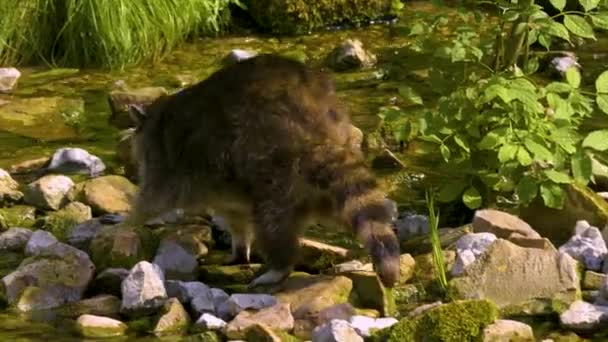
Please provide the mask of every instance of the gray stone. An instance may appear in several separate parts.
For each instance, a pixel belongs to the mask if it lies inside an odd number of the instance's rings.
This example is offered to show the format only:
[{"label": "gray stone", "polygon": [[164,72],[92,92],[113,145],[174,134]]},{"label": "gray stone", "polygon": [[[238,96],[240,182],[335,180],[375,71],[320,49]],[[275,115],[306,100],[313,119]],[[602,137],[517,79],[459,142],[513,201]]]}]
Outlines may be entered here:
[{"label": "gray stone", "polygon": [[24,200],[28,203],[43,209],[57,210],[68,202],[67,195],[74,185],[74,182],[68,177],[61,175],[47,175],[27,185],[24,191]]},{"label": "gray stone", "polygon": [[82,336],[89,338],[105,338],[122,336],[127,332],[127,325],[122,322],[121,321],[106,317],[85,314],[79,317],[76,322],[76,327]]},{"label": "gray stone", "polygon": [[122,301],[121,312],[134,316],[143,315],[155,312],[163,305],[167,298],[167,294],[164,285],[164,276],[161,269],[157,266],[146,261],[141,261],[134,266],[130,271],[129,275],[125,278],[121,285]]},{"label": "gray stone", "polygon": [[467,234],[461,237],[456,243],[457,259],[451,271],[452,276],[459,276],[463,274],[467,266],[471,264],[496,240],[496,236],[491,233],[474,233],[470,234]]},{"label": "gray stone", "polygon": [[552,250],[546,250],[535,248],[524,248],[502,239],[498,239],[472,264],[468,266],[464,276],[450,280],[449,285],[457,296],[464,299],[487,299],[493,301],[503,312],[514,315],[539,314],[548,314],[553,313],[555,309],[569,305],[577,298],[580,291],[580,281],[577,274],[577,262],[569,255]]},{"label": "gray stone", "polygon": [[23,193],[19,189],[19,184],[11,177],[9,173],[2,169],[0,169],[0,207],[9,204],[13,204],[19,202],[23,197]]},{"label": "gray stone", "polygon": [[25,254],[29,256],[35,255],[39,253],[43,250],[58,242],[58,240],[50,233],[46,231],[42,230],[36,230],[31,235],[25,247]]},{"label": "gray stone", "polygon": [[60,148],[52,155],[49,165],[45,168],[49,171],[66,174],[76,173],[81,174],[87,174],[91,176],[96,176],[102,173],[106,167],[102,160],[98,157],[91,154],[86,150],[79,148]]},{"label": "gray stone", "polygon": [[129,270],[122,268],[107,268],[100,272],[97,276],[94,281],[94,288],[97,292],[111,294],[121,296],[121,285],[123,281],[129,274]]},{"label": "gray stone", "polygon": [[16,84],[21,75],[20,71],[13,67],[7,67],[3,68],[0,68],[0,93],[7,93],[11,91]]},{"label": "gray stone", "polygon": [[588,332],[593,331],[605,325],[608,321],[608,306],[593,305],[593,304],[578,300],[572,303],[568,310],[567,310],[560,315],[560,321],[561,325],[568,329],[580,332]]},{"label": "gray stone", "polygon": [[510,240],[513,238],[519,238],[540,239],[541,237],[528,223],[513,215],[502,211],[491,209],[476,210],[472,225],[473,229],[475,233],[484,232],[493,233],[496,237]]},{"label": "gray stone", "polygon": [[9,304],[15,303],[23,290],[27,287],[32,286],[41,288],[37,294],[41,297],[49,295],[55,297],[58,303],[65,303],[80,300],[93,277],[95,268],[87,254],[66,244],[58,242],[45,248],[41,248],[35,256],[25,259],[15,271],[2,278],[6,296]]},{"label": "gray stone", "polygon": [[429,230],[428,217],[425,215],[412,214],[408,214],[396,220],[395,224],[397,232],[398,237],[400,241],[404,241],[409,239],[414,236],[428,234]]},{"label": "gray stone", "polygon": [[525,342],[534,342],[535,340],[532,328],[527,324],[516,321],[500,319],[484,328],[482,335],[482,342],[508,342],[512,341]]},{"label": "gray stone", "polygon": [[257,310],[272,306],[277,304],[277,300],[274,296],[266,294],[232,294],[229,298],[218,307],[216,312],[220,318],[228,321],[242,311],[248,309],[257,309]]},{"label": "gray stone", "polygon": [[30,229],[14,227],[0,234],[0,250],[8,251],[23,252],[24,249],[33,233]]},{"label": "gray stone", "polygon": [[82,250],[89,251],[90,242],[92,241],[97,234],[104,226],[100,218],[93,218],[95,219],[88,220],[77,225],[72,229],[68,231],[67,236],[67,240],[69,244],[73,246]]},{"label": "gray stone", "polygon": [[371,68],[376,62],[376,57],[364,49],[361,41],[357,39],[347,39],[332,51],[328,56],[328,64],[335,70],[346,70],[360,68]]},{"label": "gray stone", "polygon": [[108,175],[91,179],[84,182],[82,193],[82,201],[91,206],[93,213],[98,215],[109,214],[128,214],[131,209],[131,205],[134,199],[138,187],[126,178],[118,175]]},{"label": "gray stone", "polygon": [[314,329],[312,338],[312,342],[342,342],[346,341],[353,342],[362,342],[364,341],[362,337],[358,335],[354,328],[353,328],[349,322],[342,320],[333,320]]},{"label": "gray stone", "polygon": [[162,311],[153,329],[153,333],[158,336],[167,335],[177,335],[186,332],[190,324],[190,317],[180,302],[175,298],[169,298],[163,306]]},{"label": "gray stone", "polygon": [[198,263],[197,258],[179,244],[172,241],[163,240],[160,244],[153,262],[162,269],[167,279],[192,280],[196,278]]},{"label": "gray stone", "polygon": [[360,261],[358,260],[352,260],[347,262],[346,262],[335,265],[333,269],[334,273],[337,274],[354,271],[363,270],[365,265]]},{"label": "gray stone", "polygon": [[253,51],[244,50],[240,49],[232,49],[226,57],[227,62],[240,62],[250,58],[254,57],[258,54],[257,53]]},{"label": "gray stone", "polygon": [[350,324],[355,330],[358,334],[364,337],[369,337],[374,330],[381,330],[386,329],[399,322],[398,320],[392,317],[376,318],[366,317],[368,316],[355,315],[350,318]]},{"label": "gray stone", "polygon": [[51,292],[36,286],[28,286],[20,293],[17,300],[14,304],[18,311],[23,312],[52,309],[61,306],[63,302],[62,298],[56,296]]},{"label": "gray stone", "polygon": [[608,252],[607,248],[600,231],[598,228],[590,226],[587,221],[581,220],[576,223],[575,234],[571,239],[559,248],[559,251],[568,254],[583,264],[588,270],[598,271],[602,270],[602,264]]},{"label": "gray stone", "polygon": [[211,314],[207,313],[203,313],[198,319],[195,323],[193,328],[198,330],[205,331],[209,330],[214,331],[222,331],[226,327],[227,323],[223,320]]},{"label": "gray stone", "polygon": [[224,330],[227,337],[231,339],[237,339],[246,337],[247,330],[255,325],[264,325],[272,330],[289,331],[294,328],[294,319],[291,313],[290,306],[288,303],[280,303],[275,305],[258,310],[260,311],[253,312],[249,310],[242,311],[231,321],[227,325]]}]

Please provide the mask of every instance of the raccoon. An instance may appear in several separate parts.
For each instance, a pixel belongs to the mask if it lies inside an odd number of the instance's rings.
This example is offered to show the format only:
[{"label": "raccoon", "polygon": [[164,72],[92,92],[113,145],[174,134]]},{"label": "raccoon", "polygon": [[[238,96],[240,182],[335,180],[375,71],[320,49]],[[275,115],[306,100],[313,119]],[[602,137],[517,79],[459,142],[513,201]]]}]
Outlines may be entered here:
[{"label": "raccoon", "polygon": [[228,263],[248,263],[252,242],[266,260],[267,271],[252,281],[250,287],[279,283],[290,274],[296,261],[299,237],[305,228],[318,219],[328,219],[352,230],[370,253],[376,271],[384,285],[391,288],[398,281],[400,247],[392,228],[392,211],[374,176],[367,167],[360,148],[353,143],[349,117],[338,102],[333,82],[328,74],[290,59],[269,54],[258,56],[224,67],[205,80],[174,94],[165,96],[146,106],[130,106],[130,113],[136,124],[133,139],[133,156],[137,163],[140,189],[126,224],[140,224],[173,208],[181,208],[191,213],[210,208],[226,220],[232,235],[232,255]]}]

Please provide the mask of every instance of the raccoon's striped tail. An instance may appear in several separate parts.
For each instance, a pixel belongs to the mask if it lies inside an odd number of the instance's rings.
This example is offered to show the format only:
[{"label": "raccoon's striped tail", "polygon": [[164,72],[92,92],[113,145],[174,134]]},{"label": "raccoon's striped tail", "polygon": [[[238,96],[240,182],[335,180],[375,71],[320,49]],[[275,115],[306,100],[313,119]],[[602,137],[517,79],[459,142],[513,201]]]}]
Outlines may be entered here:
[{"label": "raccoon's striped tail", "polygon": [[393,208],[388,204],[385,194],[380,188],[374,176],[364,163],[362,156],[356,152],[342,150],[327,154],[332,159],[325,162],[323,167],[329,188],[336,200],[338,207],[341,211],[343,219],[348,223],[359,240],[366,248],[371,257],[376,271],[383,284],[388,287],[393,287],[399,278],[400,270],[400,249],[398,240],[392,228]]}]

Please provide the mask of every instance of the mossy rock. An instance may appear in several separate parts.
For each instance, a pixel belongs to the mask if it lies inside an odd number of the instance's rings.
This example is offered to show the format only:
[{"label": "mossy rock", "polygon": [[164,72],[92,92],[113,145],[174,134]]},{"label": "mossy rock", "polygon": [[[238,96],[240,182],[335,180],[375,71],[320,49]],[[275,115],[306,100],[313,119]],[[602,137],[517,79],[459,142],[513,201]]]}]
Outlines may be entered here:
[{"label": "mossy rock", "polygon": [[35,208],[31,206],[21,205],[16,205],[16,206],[5,208],[0,208],[0,227],[3,231],[11,227],[16,227],[31,228],[35,225],[36,221]]},{"label": "mossy rock", "polygon": [[391,13],[393,0],[320,0],[316,1],[296,0],[289,1],[279,0],[248,0],[246,3],[250,13],[257,24],[264,29],[274,33],[287,34],[302,34],[334,24],[340,24],[345,22],[356,24],[380,17]]},{"label": "mossy rock", "polygon": [[121,301],[118,297],[111,295],[100,295],[94,297],[74,302],[67,303],[56,310],[57,314],[64,317],[75,318],[85,314],[96,315],[114,318],[118,318],[119,316]]},{"label": "mossy rock", "polygon": [[353,288],[357,296],[357,301],[361,306],[378,310],[382,316],[391,316],[395,314],[396,310],[396,306],[392,289],[384,287],[375,272],[357,271],[353,271],[342,274],[351,279],[353,283]]},{"label": "mossy rock", "polygon": [[23,254],[15,252],[7,251],[0,251],[0,279],[13,271],[18,268],[18,267],[25,257]]},{"label": "mossy rock", "polygon": [[151,260],[158,246],[158,238],[149,230],[143,227],[107,226],[100,230],[90,244],[91,258],[99,271],[103,270],[107,268],[123,268],[130,269],[138,262],[144,260]]},{"label": "mossy rock", "polygon": [[40,224],[44,230],[51,232],[59,241],[66,242],[68,232],[77,225],[92,218],[92,212],[90,207],[80,202],[71,202],[61,209],[55,212],[51,212],[45,217],[40,220]]},{"label": "mossy rock", "polygon": [[435,341],[448,342],[473,341],[477,340],[486,326],[494,322],[498,316],[498,309],[495,304],[487,300],[470,300],[468,301],[458,301],[438,306],[429,310],[418,316],[410,318],[405,318],[390,328],[376,333],[371,340],[376,341]]},{"label": "mossy rock", "polygon": [[245,285],[252,281],[256,276],[261,267],[261,264],[251,264],[247,265],[204,265],[199,268],[199,280],[205,283],[217,285],[238,284],[243,284]]}]

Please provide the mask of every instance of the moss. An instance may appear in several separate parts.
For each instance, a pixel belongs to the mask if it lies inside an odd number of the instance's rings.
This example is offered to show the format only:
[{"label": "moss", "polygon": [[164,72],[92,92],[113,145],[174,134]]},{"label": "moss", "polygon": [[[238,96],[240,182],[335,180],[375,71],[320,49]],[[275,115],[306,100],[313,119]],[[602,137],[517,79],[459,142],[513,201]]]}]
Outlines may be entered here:
[{"label": "moss", "polygon": [[68,232],[77,225],[92,218],[91,208],[79,202],[72,202],[67,205],[58,211],[49,213],[48,215],[40,220],[38,224],[42,226],[42,229],[49,231],[60,241],[65,242],[67,239]]},{"label": "moss", "polygon": [[91,252],[90,256],[99,271],[110,267],[124,268],[129,269],[142,260],[149,260],[153,257],[158,245],[158,237],[148,229],[140,227],[106,226],[100,231],[93,240],[90,245]]},{"label": "moss", "polygon": [[251,264],[247,265],[231,265],[227,266],[219,265],[205,265],[201,266],[199,280],[205,283],[220,285],[225,284],[246,284],[252,281],[255,277],[257,272],[261,266],[260,264]]},{"label": "moss", "polygon": [[5,229],[12,227],[18,227],[31,228],[35,225],[36,221],[35,213],[36,209],[33,206],[17,205],[16,206],[5,208],[0,208],[0,228]]},{"label": "moss", "polygon": [[495,304],[486,300],[472,300],[470,301],[458,301],[442,305],[431,309],[419,316],[403,319],[389,329],[377,332],[373,334],[372,340],[377,341],[435,341],[450,342],[469,341],[477,339],[485,327],[495,321],[498,316],[498,310]]},{"label": "moss", "polygon": [[260,27],[273,33],[296,34],[306,33],[329,25],[347,22],[357,24],[391,13],[393,0],[320,0],[316,1],[298,0],[287,1],[277,0],[250,0],[246,3],[253,18]]},{"label": "moss", "polygon": [[221,342],[222,338],[218,335],[218,333],[212,331],[208,331],[206,332],[205,332],[185,337],[180,337],[179,341],[186,342]]}]

